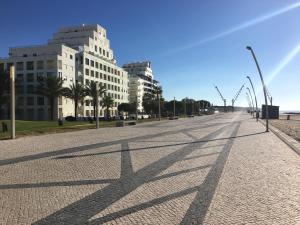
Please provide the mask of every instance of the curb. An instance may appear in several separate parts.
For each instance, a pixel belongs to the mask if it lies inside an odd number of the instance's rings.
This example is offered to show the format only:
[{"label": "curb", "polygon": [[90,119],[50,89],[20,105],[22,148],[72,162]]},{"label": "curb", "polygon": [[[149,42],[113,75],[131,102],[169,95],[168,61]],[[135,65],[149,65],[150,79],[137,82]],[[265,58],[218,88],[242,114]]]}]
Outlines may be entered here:
[{"label": "curb", "polygon": [[[281,140],[297,153],[299,156],[300,154],[300,143],[296,140],[283,132],[273,126],[269,123],[269,130],[270,130]],[[260,119],[259,118],[260,123],[262,123],[265,127],[265,122]]]}]

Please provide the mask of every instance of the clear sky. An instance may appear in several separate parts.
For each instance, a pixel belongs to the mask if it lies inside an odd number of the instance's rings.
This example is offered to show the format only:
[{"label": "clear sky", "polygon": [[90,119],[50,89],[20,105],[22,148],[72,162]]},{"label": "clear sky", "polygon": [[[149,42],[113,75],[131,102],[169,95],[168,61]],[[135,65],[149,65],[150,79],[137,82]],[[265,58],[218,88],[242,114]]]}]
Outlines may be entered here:
[{"label": "clear sky", "polygon": [[[273,99],[273,103],[285,110],[300,110],[300,2],[293,0],[250,0],[246,1],[234,0],[185,0],[115,0],[105,1],[53,0],[49,1],[43,0],[1,0],[0,25],[1,29],[0,42],[0,56],[7,56],[8,47],[23,45],[40,44],[45,43],[59,27],[82,24],[99,24],[106,28],[111,44],[120,66],[128,62],[146,60],[151,60],[155,77],[159,80],[164,90],[164,97],[169,100],[175,96],[178,100],[187,97],[198,99],[206,99],[216,104],[223,104],[213,85],[218,86],[229,103],[243,83],[248,84],[244,76],[248,75],[252,77],[257,94],[259,104],[263,103],[263,97],[260,80],[252,57],[245,47],[250,44],[256,53]],[[238,106],[247,104],[244,90],[237,102]]]}]

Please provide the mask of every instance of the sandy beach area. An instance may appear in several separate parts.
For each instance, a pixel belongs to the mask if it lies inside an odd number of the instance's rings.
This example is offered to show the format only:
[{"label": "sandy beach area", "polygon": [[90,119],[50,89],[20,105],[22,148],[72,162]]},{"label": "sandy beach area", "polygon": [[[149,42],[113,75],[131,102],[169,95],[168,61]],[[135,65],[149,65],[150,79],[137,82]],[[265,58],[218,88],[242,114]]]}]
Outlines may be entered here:
[{"label": "sandy beach area", "polygon": [[278,120],[270,120],[271,125],[279,129],[285,133],[291,136],[297,140],[300,141],[300,115],[298,114],[292,115],[290,116],[290,120],[287,120],[287,115],[281,114]]}]

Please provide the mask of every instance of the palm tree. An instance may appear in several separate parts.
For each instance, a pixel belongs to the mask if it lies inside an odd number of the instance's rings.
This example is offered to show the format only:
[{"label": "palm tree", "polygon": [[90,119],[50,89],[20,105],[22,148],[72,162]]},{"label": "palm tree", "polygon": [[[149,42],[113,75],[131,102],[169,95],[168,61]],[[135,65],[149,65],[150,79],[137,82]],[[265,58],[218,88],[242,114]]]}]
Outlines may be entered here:
[{"label": "palm tree", "polygon": [[94,81],[91,81],[86,87],[86,95],[92,97],[92,103],[94,111],[94,119],[96,116],[96,111],[97,97],[101,99],[102,95],[106,93],[106,90],[104,86],[100,85],[98,85],[98,83]]},{"label": "palm tree", "polygon": [[[162,97],[163,89],[162,91],[162,86],[155,85],[153,88],[153,93],[156,97],[157,105],[157,111],[161,110],[158,108],[161,108],[163,105],[163,101],[164,101]],[[157,113],[159,113],[158,111]]]},{"label": "palm tree", "polygon": [[48,101],[50,104],[50,119],[53,120],[54,118],[54,103],[57,98],[63,95],[64,91],[64,88],[62,87],[63,83],[63,81],[61,78],[57,77],[53,77],[49,76],[49,77],[42,79],[39,82],[39,84],[37,88],[37,94],[44,96],[48,99]]},{"label": "palm tree", "polygon": [[109,108],[111,108],[113,106],[114,100],[113,98],[109,96],[105,96],[103,99],[102,105],[105,107],[106,107],[106,116],[109,117]]},{"label": "palm tree", "polygon": [[72,99],[74,102],[74,108],[75,116],[75,120],[77,120],[78,114],[78,107],[79,103],[83,101],[85,96],[86,96],[86,91],[84,85],[83,85],[77,81],[74,83],[73,83],[68,87],[64,89],[64,93],[63,95],[67,98]]},{"label": "palm tree", "polygon": [[8,97],[7,93],[9,90],[9,73],[7,71],[1,70],[0,73],[0,120],[2,117],[1,112],[3,111],[1,110],[4,104],[5,105],[8,101]]},{"label": "palm tree", "polygon": [[160,94],[160,98],[163,92],[162,87],[163,86],[159,86],[155,85],[153,88],[153,93],[154,95],[155,93],[157,100]]}]

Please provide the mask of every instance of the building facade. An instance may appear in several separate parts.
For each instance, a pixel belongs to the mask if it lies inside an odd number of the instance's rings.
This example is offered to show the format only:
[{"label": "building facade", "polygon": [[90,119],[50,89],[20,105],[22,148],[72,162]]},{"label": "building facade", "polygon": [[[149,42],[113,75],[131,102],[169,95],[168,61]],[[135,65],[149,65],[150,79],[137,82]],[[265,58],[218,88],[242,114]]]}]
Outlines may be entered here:
[{"label": "building facade", "polygon": [[[92,81],[96,81],[101,85],[105,86],[108,95],[114,99],[114,104],[110,111],[111,116],[117,115],[117,110],[118,104],[129,102],[128,86],[128,76],[126,71],[122,68],[118,67],[108,40],[106,34],[106,30],[99,25],[83,25],[73,27],[61,28],[53,36],[46,45],[9,48],[9,58],[0,59],[0,68],[8,69],[11,64],[15,65],[16,71],[16,88],[17,100],[16,115],[17,119],[32,120],[44,120],[49,119],[50,113],[49,105],[46,99],[42,96],[38,96],[35,92],[36,88],[41,77],[50,76],[60,77],[64,81],[63,86],[67,87],[76,81],[86,85]],[[56,100],[54,117],[57,119],[68,116],[74,116],[74,105],[72,100],[62,97]],[[84,104],[80,105],[78,112],[80,116],[86,117],[93,116],[93,109],[90,97],[86,97]],[[105,116],[105,110],[100,107],[99,116]]]},{"label": "building facade", "polygon": [[147,61],[143,62],[138,62],[130,63],[123,65],[124,71],[125,69],[128,73],[129,81],[129,102],[134,103],[134,102],[138,102],[138,109],[141,113],[143,111],[143,107],[142,105],[143,101],[143,97],[146,93],[150,94],[154,92],[153,91],[154,86],[158,84],[158,83],[154,78],[152,71],[151,64],[151,62]]}]

